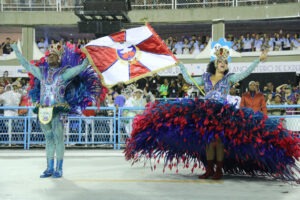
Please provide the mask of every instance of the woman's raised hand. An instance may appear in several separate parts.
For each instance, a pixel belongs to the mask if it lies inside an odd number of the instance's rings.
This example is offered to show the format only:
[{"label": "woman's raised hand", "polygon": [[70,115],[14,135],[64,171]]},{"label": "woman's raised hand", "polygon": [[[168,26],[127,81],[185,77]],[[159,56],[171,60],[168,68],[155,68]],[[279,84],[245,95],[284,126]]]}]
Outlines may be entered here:
[{"label": "woman's raised hand", "polygon": [[260,56],[260,61],[263,62],[267,59],[267,54],[268,52],[269,51],[266,50],[262,51],[262,52]]}]

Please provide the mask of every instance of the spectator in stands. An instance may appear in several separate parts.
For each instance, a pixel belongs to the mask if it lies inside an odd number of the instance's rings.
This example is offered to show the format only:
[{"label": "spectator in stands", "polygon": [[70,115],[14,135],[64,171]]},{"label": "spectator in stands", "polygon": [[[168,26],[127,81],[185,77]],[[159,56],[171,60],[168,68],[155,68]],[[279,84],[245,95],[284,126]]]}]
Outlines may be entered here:
[{"label": "spectator in stands", "polygon": [[126,97],[122,94],[120,94],[115,90],[116,91],[112,92],[112,96],[114,100],[114,105],[116,108],[117,110],[119,107],[123,107],[124,106],[126,101]]},{"label": "spectator in stands", "polygon": [[286,33],[284,37],[282,39],[282,50],[291,50],[292,42],[292,40],[289,33]]},{"label": "spectator in stands", "polygon": [[169,97],[171,98],[175,98],[179,96],[179,91],[178,86],[175,79],[172,79],[168,89]]},{"label": "spectator in stands", "polygon": [[292,39],[292,45],[293,49],[298,49],[300,46],[300,41],[299,34],[295,33],[297,34],[294,34],[294,37]]},{"label": "spectator in stands", "polygon": [[190,54],[191,45],[188,38],[186,37],[184,37],[183,44],[183,50],[182,54],[186,54],[184,55]]},{"label": "spectator in stands", "polygon": [[274,36],[273,44],[274,42],[273,47],[274,45],[274,51],[278,51],[282,50],[283,43],[283,39],[281,38],[279,33],[275,33]]},{"label": "spectator in stands", "polygon": [[257,92],[261,92],[260,87],[260,82],[258,81],[256,81]]},{"label": "spectator in stands", "polygon": [[1,45],[1,47],[3,54],[3,56],[6,56],[10,54],[13,50],[11,47],[11,38],[7,37],[5,43],[4,41]]},{"label": "spectator in stands", "polygon": [[268,82],[266,85],[265,87],[264,85],[263,92],[265,94],[272,94],[273,95],[275,93],[274,88],[274,86],[272,82]]},{"label": "spectator in stands", "polygon": [[160,76],[157,74],[152,74],[154,75],[150,77],[149,80],[149,88],[152,94],[156,97],[160,96],[159,95],[158,90],[159,89],[161,84],[160,81]]},{"label": "spectator in stands", "polygon": [[[144,89],[146,86],[149,87],[148,81],[148,77],[144,77],[146,78],[142,78],[136,81],[136,88],[144,90]],[[149,89],[148,87],[147,89]]]},{"label": "spectator in stands", "polygon": [[140,107],[145,107],[146,103],[146,99],[143,96],[144,92],[140,89],[135,89],[133,92],[132,97],[126,100],[125,107],[136,107],[136,110],[128,110],[124,111],[124,114],[125,116],[130,118],[128,121],[128,122],[125,127],[126,131],[127,134],[130,135],[132,128],[132,124],[133,118],[135,115],[143,112],[144,111],[137,108]]},{"label": "spectator in stands", "polygon": [[[106,96],[106,106],[108,107],[112,107],[116,106],[114,104],[114,100],[112,94],[113,92],[110,88],[109,91]],[[109,116],[113,116],[114,112],[113,114],[113,110],[107,110],[107,115]]]},{"label": "spectator in stands", "polygon": [[235,87],[235,85],[234,85],[230,88],[229,95],[227,95],[227,99],[228,103],[233,104],[231,105],[235,105],[236,108],[239,108],[240,107],[241,97],[237,95],[237,91]]},{"label": "spectator in stands", "polygon": [[253,48],[253,41],[254,41],[252,37],[251,39],[250,33],[247,33],[245,39],[244,37],[242,41],[243,43],[243,52],[251,52]]},{"label": "spectator in stands", "polygon": [[43,37],[42,36],[37,44],[38,47],[40,51],[44,54],[48,48],[48,40],[44,40],[46,39]]},{"label": "spectator in stands", "polygon": [[[15,80],[13,84],[11,84],[15,86],[13,87],[17,87],[16,88],[15,92],[16,91],[21,94],[21,99],[19,105],[20,106],[31,106],[31,102],[28,96],[26,85],[23,85],[24,84],[26,84],[26,82],[23,82],[24,83],[22,84],[22,79],[21,78],[17,78],[19,79]],[[26,109],[19,109],[18,111],[18,115],[22,116],[27,115],[28,111],[28,109],[24,108]]]},{"label": "spectator in stands", "polygon": [[[14,85],[10,84],[5,87],[5,92],[0,95],[0,100],[4,107],[5,106],[19,106],[21,98],[21,94],[17,91],[18,88],[13,86],[16,86]],[[4,110],[4,116],[18,116],[18,110],[16,109],[8,109]]]},{"label": "spectator in stands", "polygon": [[186,88],[187,84],[188,85],[184,79],[182,74],[180,72],[177,76],[176,82],[177,84],[179,93],[178,94],[179,96],[177,97],[184,97],[187,91]]},{"label": "spectator in stands", "polygon": [[[267,111],[269,111],[268,113],[271,115],[277,115],[275,116],[281,115],[285,115],[285,109],[283,108],[271,108]],[[269,105],[282,105],[284,104],[281,99],[281,95],[278,93],[276,93],[274,97],[275,98],[271,100]]]},{"label": "spectator in stands", "polygon": [[246,107],[253,109],[254,112],[258,112],[257,111],[264,113],[266,116],[267,114],[266,102],[263,94],[257,91],[257,85],[255,81],[250,81],[249,84],[249,91],[243,94],[242,97],[240,106],[241,108]]},{"label": "spectator in stands", "polygon": [[166,79],[165,77],[164,82],[160,87],[159,90],[160,96],[161,98],[165,98],[168,97],[169,93],[169,82],[167,78]]},{"label": "spectator in stands", "polygon": [[236,39],[233,41],[232,49],[238,52],[241,52],[241,45],[240,40]]},{"label": "spectator in stands", "polygon": [[262,39],[261,39],[259,34],[256,34],[255,37],[253,44],[253,51],[257,51],[257,52],[261,51],[262,47],[262,43],[263,43]]},{"label": "spectator in stands", "polygon": [[194,55],[198,55],[200,52],[201,51],[199,45],[197,41],[191,43],[191,47],[190,54]]},{"label": "spectator in stands", "polygon": [[270,51],[273,51],[274,47],[273,41],[272,41],[268,35],[265,35],[264,38],[262,45],[261,49],[262,47],[262,50]]},{"label": "spectator in stands", "polygon": [[8,71],[7,70],[3,72],[3,78],[2,76],[3,79],[4,87],[7,86],[7,85],[12,83],[12,81],[8,74]]},{"label": "spectator in stands", "polygon": [[172,36],[169,37],[169,38],[165,40],[165,42],[167,46],[170,50],[172,50],[174,46],[174,41]]},{"label": "spectator in stands", "polygon": [[180,41],[175,40],[174,43],[175,43],[173,48],[172,51],[173,53],[179,55],[183,53],[183,43],[184,42]]}]

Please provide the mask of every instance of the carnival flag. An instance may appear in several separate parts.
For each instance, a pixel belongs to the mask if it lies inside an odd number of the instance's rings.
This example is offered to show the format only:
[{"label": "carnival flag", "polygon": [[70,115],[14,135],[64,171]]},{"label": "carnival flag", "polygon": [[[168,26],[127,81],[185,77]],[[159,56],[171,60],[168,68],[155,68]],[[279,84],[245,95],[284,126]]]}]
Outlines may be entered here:
[{"label": "carnival flag", "polygon": [[162,40],[148,23],[144,26],[129,29],[119,32],[97,39],[90,41],[83,49],[92,65],[99,75],[103,77],[104,84],[109,87],[121,82],[123,82],[127,84],[141,78],[166,68],[176,65],[178,61]]}]

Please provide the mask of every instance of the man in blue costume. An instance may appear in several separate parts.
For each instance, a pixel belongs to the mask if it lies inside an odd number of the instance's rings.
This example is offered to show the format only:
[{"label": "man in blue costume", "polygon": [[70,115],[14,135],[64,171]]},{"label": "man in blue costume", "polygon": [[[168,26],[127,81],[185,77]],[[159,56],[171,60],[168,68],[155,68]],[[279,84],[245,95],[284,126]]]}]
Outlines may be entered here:
[{"label": "man in blue costume", "polygon": [[[72,79],[86,69],[89,64],[87,58],[79,65],[72,67],[62,66],[61,60],[64,53],[64,48],[59,44],[54,44],[50,46],[50,51],[44,66],[42,67],[37,67],[30,64],[21,54],[16,44],[13,44],[12,47],[15,52],[18,59],[24,68],[40,81],[40,98],[38,114],[42,129],[45,135],[46,143],[46,147],[47,167],[40,177],[43,178],[49,177],[60,178],[63,174],[63,162],[65,146],[64,145],[64,132],[63,115],[69,112],[70,108],[69,104],[66,101],[65,96],[66,88]],[[56,153],[56,167],[54,170],[54,159]]]}]

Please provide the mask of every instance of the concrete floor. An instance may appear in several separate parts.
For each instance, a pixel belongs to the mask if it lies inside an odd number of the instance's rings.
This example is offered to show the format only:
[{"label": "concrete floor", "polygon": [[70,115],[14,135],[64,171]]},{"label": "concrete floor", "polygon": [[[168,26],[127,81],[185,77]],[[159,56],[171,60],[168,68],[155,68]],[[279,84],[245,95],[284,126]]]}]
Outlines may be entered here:
[{"label": "concrete floor", "polygon": [[202,180],[197,179],[197,174],[201,173],[199,170],[192,174],[190,170],[180,168],[178,174],[173,171],[167,170],[163,174],[161,163],[155,171],[151,171],[150,166],[140,163],[133,166],[125,160],[121,150],[105,150],[101,149],[93,150],[66,150],[64,164],[64,176],[60,179],[46,178],[48,179],[40,179],[39,176],[45,167],[45,163],[44,150],[6,150],[0,149],[0,200],[94,200],[98,199],[105,200],[148,200],[152,199],[167,200],[190,200],[197,199],[210,200],[214,199],[227,200],[238,200],[242,199],[257,200],[300,200],[300,186],[294,185],[272,180],[268,180],[261,178],[241,177],[225,176],[222,181]]}]

